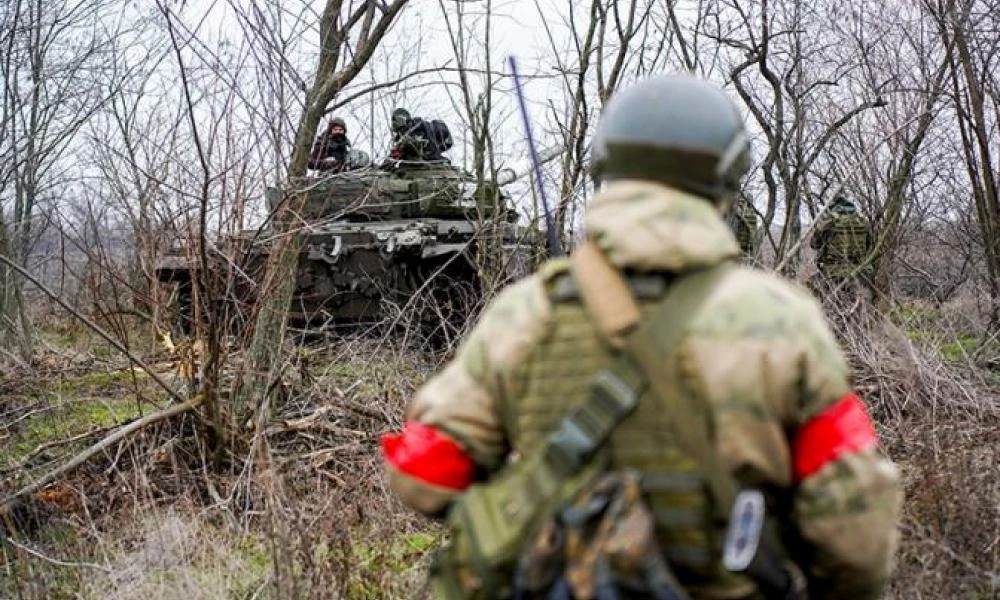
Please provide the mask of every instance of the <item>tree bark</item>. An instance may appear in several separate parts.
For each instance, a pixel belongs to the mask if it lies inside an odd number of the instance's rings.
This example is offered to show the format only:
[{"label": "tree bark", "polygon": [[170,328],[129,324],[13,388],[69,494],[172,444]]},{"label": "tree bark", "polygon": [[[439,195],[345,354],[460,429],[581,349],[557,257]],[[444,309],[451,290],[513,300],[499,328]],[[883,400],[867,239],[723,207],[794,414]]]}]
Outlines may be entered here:
[{"label": "tree bark", "polygon": [[[290,182],[306,174],[312,142],[327,106],[363,69],[408,0],[395,0],[387,5],[371,1],[361,4],[359,8],[341,21],[342,1],[328,0],[320,22],[320,36],[321,46],[318,69],[312,86],[307,93],[305,107],[297,127],[288,173]],[[248,371],[236,392],[234,409],[238,416],[246,415],[250,407],[268,398],[278,382],[282,371],[282,343],[286,332],[288,312],[296,285],[296,272],[303,241],[300,232],[295,230],[292,217],[300,211],[305,196],[288,186],[272,223],[279,233],[276,244],[271,250],[259,292],[253,335],[248,350],[247,363]],[[339,66],[343,50],[344,55],[352,57]],[[350,48],[352,32],[357,34],[356,43]]]}]

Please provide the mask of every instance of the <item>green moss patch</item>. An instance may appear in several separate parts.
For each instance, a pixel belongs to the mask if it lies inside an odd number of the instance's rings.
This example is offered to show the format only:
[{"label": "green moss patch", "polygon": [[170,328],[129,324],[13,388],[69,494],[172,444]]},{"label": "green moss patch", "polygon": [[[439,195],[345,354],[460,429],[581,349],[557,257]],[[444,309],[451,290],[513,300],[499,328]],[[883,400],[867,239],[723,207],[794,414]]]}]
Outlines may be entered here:
[{"label": "green moss patch", "polygon": [[[66,440],[90,432],[107,429],[141,416],[140,411],[134,399],[110,399],[87,397],[71,399],[65,396],[56,396],[50,400],[50,404],[47,410],[42,410],[19,423],[19,430],[12,445],[7,451],[0,454],[8,466],[18,464],[41,445]],[[62,453],[84,442],[66,444],[50,451]]]}]

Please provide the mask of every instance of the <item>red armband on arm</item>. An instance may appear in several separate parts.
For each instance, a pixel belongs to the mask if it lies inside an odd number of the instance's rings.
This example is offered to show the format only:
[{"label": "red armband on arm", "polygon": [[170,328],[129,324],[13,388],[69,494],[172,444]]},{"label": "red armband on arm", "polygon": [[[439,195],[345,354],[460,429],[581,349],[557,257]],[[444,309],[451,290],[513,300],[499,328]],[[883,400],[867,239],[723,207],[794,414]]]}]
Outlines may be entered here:
[{"label": "red armband on arm", "polygon": [[819,471],[827,464],[836,460],[846,454],[856,453],[874,448],[879,444],[876,431],[863,403],[857,395],[851,392],[804,424],[796,434],[793,444],[793,456],[795,480],[800,481]]},{"label": "red armband on arm", "polygon": [[474,462],[455,441],[431,426],[416,422],[407,422],[400,433],[384,435],[381,441],[383,456],[390,465],[401,473],[430,484],[460,491],[468,487],[473,482]]}]

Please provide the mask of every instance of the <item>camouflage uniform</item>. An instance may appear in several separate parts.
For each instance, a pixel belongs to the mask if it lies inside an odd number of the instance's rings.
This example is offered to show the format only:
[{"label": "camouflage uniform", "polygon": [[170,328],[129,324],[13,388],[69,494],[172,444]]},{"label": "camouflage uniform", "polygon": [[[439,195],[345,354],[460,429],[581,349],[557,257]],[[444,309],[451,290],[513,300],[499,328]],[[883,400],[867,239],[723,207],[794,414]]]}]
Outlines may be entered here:
[{"label": "camouflage uniform", "polygon": [[853,204],[845,200],[838,200],[827,215],[822,217],[810,242],[811,247],[817,251],[817,266],[821,275],[828,280],[838,283],[851,277],[859,277],[865,280],[870,280],[871,266],[862,266],[872,250],[872,233],[870,224],[866,218],[857,212]]},{"label": "camouflage uniform", "polygon": [[[684,387],[710,405],[716,434],[714,442],[723,463],[741,484],[766,490],[769,512],[779,517],[790,554],[809,578],[811,597],[876,598],[890,573],[898,540],[899,483],[896,468],[871,445],[838,448],[823,441],[824,431],[870,422],[850,388],[846,363],[817,306],[808,294],[770,274],[735,267],[724,276],[693,319],[684,324],[683,336],[671,358],[678,361]],[[612,356],[582,304],[564,293],[567,272],[566,261],[551,261],[536,274],[504,290],[485,313],[449,365],[418,390],[406,413],[407,422],[436,432],[470,458],[479,472],[491,473],[518,456],[524,455],[557,425],[568,406],[586,392],[591,376],[610,362]],[[731,260],[739,253],[735,238],[712,205],[698,197],[655,183],[618,179],[594,199],[585,219],[588,236],[610,263],[623,272],[680,275]],[[679,459],[671,446],[662,410],[644,395],[642,404],[613,432],[610,442],[613,467],[634,469],[655,480],[657,473],[669,473]],[[647,490],[655,519],[659,545],[693,599],[758,598],[754,583],[741,576],[706,575],[684,570],[686,546],[669,527],[677,512],[668,491]],[[469,482],[423,477],[387,453],[391,486],[404,502],[426,514],[438,514]],[[837,416],[845,410],[854,410],[854,425]],[[639,297],[646,310],[656,299]]]},{"label": "camouflage uniform", "polygon": [[758,220],[756,211],[750,202],[742,198],[736,201],[730,210],[727,220],[737,240],[740,250],[740,257],[747,262],[752,262],[756,254],[758,239]]}]

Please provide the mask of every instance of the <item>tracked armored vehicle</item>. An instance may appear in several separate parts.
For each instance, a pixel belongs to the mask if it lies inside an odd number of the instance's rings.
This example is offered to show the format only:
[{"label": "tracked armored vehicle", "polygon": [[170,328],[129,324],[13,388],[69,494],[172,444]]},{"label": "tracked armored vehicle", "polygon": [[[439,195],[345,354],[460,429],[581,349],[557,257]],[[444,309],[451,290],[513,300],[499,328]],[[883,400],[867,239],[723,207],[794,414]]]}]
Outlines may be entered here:
[{"label": "tracked armored vehicle", "polygon": [[[306,177],[289,183],[305,197],[297,214],[303,235],[290,314],[291,323],[312,329],[346,325],[419,322],[423,329],[456,331],[479,300],[485,284],[520,274],[528,263],[527,229],[517,224],[517,215],[503,186],[518,176],[512,171],[502,173],[498,184],[477,184],[475,178],[445,161],[437,162],[392,163],[391,168],[352,170],[320,178]],[[199,296],[241,307],[225,313],[248,318],[265,265],[273,249],[272,232],[266,228],[219,241],[209,258],[211,277],[199,277],[191,245],[176,242],[156,267],[159,280],[176,284],[182,322],[189,326],[195,300],[194,288],[206,281],[220,282],[219,273],[226,272],[224,294],[211,292]],[[272,187],[266,195],[272,210],[292,196]]]}]

